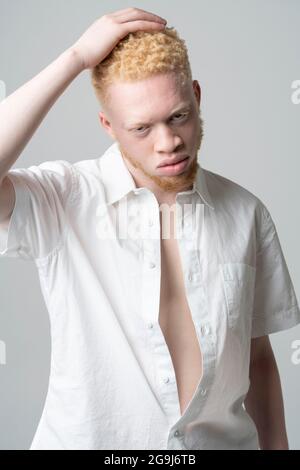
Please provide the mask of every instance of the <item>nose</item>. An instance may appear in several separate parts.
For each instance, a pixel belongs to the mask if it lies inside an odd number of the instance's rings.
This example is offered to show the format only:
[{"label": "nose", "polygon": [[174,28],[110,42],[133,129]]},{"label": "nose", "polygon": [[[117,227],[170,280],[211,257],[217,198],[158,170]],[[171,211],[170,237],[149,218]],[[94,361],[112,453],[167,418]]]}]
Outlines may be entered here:
[{"label": "nose", "polygon": [[156,137],[155,142],[155,151],[158,153],[170,154],[175,152],[177,149],[178,146],[180,151],[180,147],[183,143],[182,139],[179,135],[175,134],[172,130],[168,128],[165,128],[160,130]]}]

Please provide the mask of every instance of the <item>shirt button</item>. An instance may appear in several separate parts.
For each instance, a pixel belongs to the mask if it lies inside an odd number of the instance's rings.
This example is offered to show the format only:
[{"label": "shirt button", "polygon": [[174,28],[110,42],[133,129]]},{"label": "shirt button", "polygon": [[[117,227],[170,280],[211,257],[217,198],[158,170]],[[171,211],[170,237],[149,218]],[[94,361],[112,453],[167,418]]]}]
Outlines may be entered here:
[{"label": "shirt button", "polygon": [[149,220],[148,223],[148,224],[150,227],[153,226],[153,220]]},{"label": "shirt button", "polygon": [[154,325],[152,324],[154,323],[149,323],[148,326],[149,329],[152,329]]},{"label": "shirt button", "polygon": [[205,396],[207,392],[207,390],[205,389],[200,389],[200,392],[202,396]]},{"label": "shirt button", "polygon": [[165,377],[164,379],[164,383],[168,383],[170,379],[168,378],[170,377]]},{"label": "shirt button", "polygon": [[151,269],[155,267],[156,266],[154,262],[150,262],[149,264],[149,268],[151,268]]},{"label": "shirt button", "polygon": [[174,437],[175,435],[176,437],[180,435],[179,429],[178,431],[177,429],[174,433]]},{"label": "shirt button", "polygon": [[188,276],[188,280],[191,281],[193,280],[193,275],[190,273]]}]

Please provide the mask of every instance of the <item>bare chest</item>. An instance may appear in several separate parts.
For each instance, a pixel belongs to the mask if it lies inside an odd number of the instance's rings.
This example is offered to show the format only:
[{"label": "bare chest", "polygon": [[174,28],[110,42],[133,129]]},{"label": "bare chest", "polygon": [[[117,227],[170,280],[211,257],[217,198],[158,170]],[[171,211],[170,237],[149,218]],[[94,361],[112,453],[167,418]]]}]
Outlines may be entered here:
[{"label": "bare chest", "polygon": [[178,396],[182,415],[189,403],[202,376],[202,357],[201,352],[190,310],[187,301],[182,270],[178,245],[177,240],[172,237],[161,240],[161,290],[159,316],[159,324],[164,335],[172,360],[177,384]]}]

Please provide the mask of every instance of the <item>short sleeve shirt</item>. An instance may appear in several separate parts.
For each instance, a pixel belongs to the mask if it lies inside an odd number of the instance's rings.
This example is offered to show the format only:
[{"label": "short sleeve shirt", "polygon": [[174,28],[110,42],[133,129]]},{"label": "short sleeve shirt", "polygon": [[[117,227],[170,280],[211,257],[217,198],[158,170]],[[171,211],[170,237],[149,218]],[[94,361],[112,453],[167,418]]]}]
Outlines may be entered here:
[{"label": "short sleeve shirt", "polygon": [[176,194],[176,231],[187,299],[203,359],[203,374],[187,407],[181,415],[175,373],[168,347],[159,324],[160,279],[161,273],[160,207],[154,194],[146,187],[137,187],[115,142],[98,158],[71,163],[64,160],[50,161],[24,169],[12,169],[7,173],[15,188],[16,200],[8,228],[0,228],[0,255],[34,261],[36,266],[51,325],[51,364],[48,390],[41,418],[30,449],[145,449],[152,450],[259,449],[257,428],[243,405],[249,386],[249,364],[251,339],[290,328],[300,323],[300,314],[294,289],[273,220],[267,208],[259,198],[238,184],[199,165],[193,188]]}]

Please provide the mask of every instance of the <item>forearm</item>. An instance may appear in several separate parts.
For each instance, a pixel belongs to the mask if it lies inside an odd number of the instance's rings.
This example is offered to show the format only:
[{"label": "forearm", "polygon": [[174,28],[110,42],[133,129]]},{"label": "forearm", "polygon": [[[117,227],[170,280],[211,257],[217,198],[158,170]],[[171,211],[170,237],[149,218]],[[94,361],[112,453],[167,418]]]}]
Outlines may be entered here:
[{"label": "forearm", "polygon": [[288,441],[285,424],[284,410],[284,406],[281,387],[280,378],[276,362],[274,358],[269,358],[260,361],[250,367],[250,380],[251,382],[248,394],[245,401],[245,406],[247,411],[255,423],[258,431],[260,447],[261,450],[288,450]]},{"label": "forearm", "polygon": [[50,109],[58,98],[72,81],[83,69],[82,63],[74,50],[70,48],[65,51],[55,60],[32,79],[19,88],[0,103],[0,182],[15,162],[22,151]]}]

